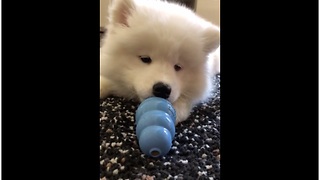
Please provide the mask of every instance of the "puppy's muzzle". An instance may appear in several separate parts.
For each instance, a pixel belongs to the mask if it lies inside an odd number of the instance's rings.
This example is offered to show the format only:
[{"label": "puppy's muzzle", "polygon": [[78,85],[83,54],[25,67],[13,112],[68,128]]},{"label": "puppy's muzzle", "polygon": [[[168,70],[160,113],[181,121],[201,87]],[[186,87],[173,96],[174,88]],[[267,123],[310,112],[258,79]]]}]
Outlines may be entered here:
[{"label": "puppy's muzzle", "polygon": [[157,97],[160,97],[165,99],[169,98],[171,91],[171,87],[167,84],[161,83],[163,82],[159,82],[155,84],[154,83],[153,90],[153,95]]}]

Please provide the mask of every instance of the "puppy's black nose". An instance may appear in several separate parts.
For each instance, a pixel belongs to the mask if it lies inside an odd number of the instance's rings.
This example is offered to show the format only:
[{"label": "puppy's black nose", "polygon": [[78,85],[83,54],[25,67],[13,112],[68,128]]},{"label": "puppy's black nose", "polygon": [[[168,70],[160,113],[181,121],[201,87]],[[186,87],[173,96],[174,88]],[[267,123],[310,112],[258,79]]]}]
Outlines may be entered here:
[{"label": "puppy's black nose", "polygon": [[168,85],[161,82],[154,84],[153,88],[153,92],[154,96],[159,97],[166,99],[170,96],[171,91],[171,87]]}]

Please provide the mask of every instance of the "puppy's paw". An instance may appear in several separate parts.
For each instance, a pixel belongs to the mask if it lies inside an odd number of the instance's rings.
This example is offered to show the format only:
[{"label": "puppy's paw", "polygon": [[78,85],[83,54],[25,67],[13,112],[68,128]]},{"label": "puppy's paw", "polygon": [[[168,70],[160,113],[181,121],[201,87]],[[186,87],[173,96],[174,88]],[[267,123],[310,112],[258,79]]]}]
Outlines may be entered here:
[{"label": "puppy's paw", "polygon": [[218,48],[213,55],[213,62],[214,60],[213,67],[213,72],[215,76],[217,74],[220,73],[220,48]]},{"label": "puppy's paw", "polygon": [[176,125],[181,122],[185,121],[189,116],[192,108],[191,102],[185,101],[177,100],[173,105],[176,111],[176,121],[175,125]]},{"label": "puppy's paw", "polygon": [[109,95],[110,95],[111,91],[111,86],[110,86],[111,84],[109,80],[102,76],[100,76],[100,99],[104,99],[105,98]]},{"label": "puppy's paw", "polygon": [[208,55],[209,60],[208,63],[209,63],[208,65],[209,71],[211,76],[215,76],[216,74],[220,73],[220,46],[217,50]]}]

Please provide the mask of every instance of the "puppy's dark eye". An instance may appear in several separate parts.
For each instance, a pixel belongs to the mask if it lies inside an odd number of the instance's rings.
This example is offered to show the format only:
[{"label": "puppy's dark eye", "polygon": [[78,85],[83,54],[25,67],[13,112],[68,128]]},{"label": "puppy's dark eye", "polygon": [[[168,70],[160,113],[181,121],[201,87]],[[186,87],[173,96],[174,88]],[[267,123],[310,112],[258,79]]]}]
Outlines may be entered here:
[{"label": "puppy's dark eye", "polygon": [[153,61],[152,60],[149,56],[139,56],[139,58],[140,58],[142,62],[149,64]]},{"label": "puppy's dark eye", "polygon": [[173,68],[177,71],[179,71],[183,68],[179,65],[177,64],[173,66],[175,67]]}]

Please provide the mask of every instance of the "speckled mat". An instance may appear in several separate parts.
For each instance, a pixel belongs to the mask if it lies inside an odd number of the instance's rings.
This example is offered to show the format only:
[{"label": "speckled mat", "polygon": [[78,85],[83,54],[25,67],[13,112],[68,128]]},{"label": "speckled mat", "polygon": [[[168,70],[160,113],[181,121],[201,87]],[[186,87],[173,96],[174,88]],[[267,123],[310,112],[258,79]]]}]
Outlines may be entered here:
[{"label": "speckled mat", "polygon": [[112,96],[100,101],[100,176],[101,180],[110,179],[187,179],[201,179],[220,180],[220,155],[219,151],[220,145],[220,74],[213,80],[217,87],[216,91],[212,94],[212,98],[206,103],[201,104],[195,107],[188,120],[181,123],[176,127],[176,133],[172,148],[166,156],[161,158],[151,158],[147,157],[140,151],[135,133],[134,119],[134,115],[139,103],[134,101]]}]

